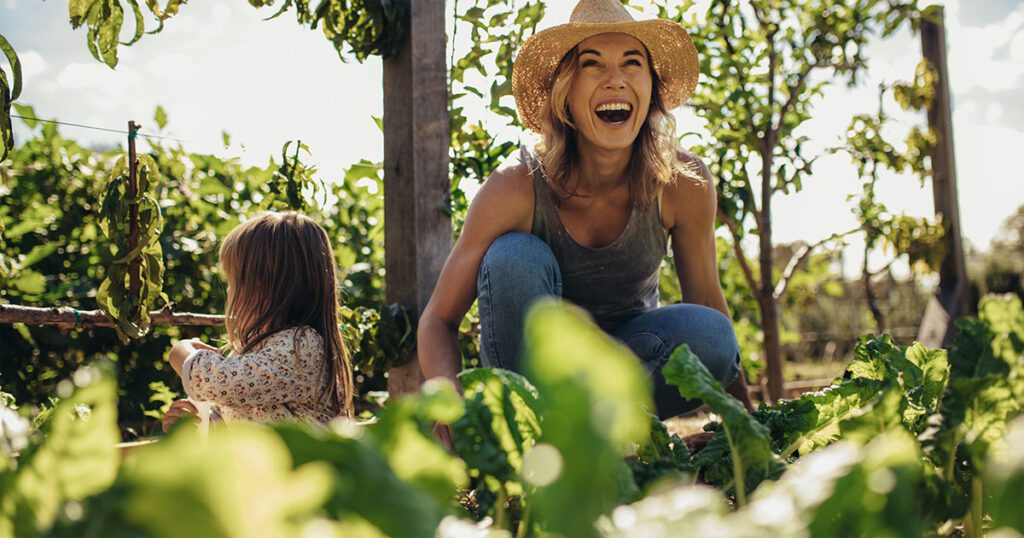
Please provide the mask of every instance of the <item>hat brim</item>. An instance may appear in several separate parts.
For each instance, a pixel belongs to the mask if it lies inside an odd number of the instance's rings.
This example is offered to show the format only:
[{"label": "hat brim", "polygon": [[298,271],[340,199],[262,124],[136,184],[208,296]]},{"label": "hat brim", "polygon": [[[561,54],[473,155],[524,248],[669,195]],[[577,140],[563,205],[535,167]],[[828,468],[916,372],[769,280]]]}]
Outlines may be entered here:
[{"label": "hat brim", "polygon": [[645,45],[650,55],[650,61],[661,82],[661,96],[666,109],[670,110],[682,105],[692,96],[699,78],[700,67],[696,49],[686,31],[677,23],[660,19],[629,22],[605,23],[569,23],[546,29],[534,35],[523,44],[513,67],[512,88],[520,118],[525,127],[535,132],[542,132],[542,108],[546,106],[555,73],[562,58],[574,47],[590,37],[605,33],[621,33],[633,36]]}]

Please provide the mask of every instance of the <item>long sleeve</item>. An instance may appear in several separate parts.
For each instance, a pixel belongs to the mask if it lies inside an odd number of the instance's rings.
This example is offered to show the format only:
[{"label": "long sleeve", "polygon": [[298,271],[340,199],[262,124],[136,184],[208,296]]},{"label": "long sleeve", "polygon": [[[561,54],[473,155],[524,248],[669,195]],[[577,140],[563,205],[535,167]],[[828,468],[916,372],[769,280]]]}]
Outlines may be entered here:
[{"label": "long sleeve", "polygon": [[322,340],[315,330],[306,328],[283,330],[269,337],[253,352],[225,357],[212,350],[199,350],[188,358],[182,373],[183,385],[191,398],[234,407],[264,406],[311,400],[321,383],[323,368],[323,353]]}]

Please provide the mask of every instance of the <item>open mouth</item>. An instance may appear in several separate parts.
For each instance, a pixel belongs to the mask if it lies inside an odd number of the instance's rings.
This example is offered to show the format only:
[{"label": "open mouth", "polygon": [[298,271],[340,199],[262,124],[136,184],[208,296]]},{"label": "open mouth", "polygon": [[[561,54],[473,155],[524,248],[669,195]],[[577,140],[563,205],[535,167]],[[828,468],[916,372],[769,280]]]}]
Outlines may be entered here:
[{"label": "open mouth", "polygon": [[613,102],[599,105],[595,110],[596,117],[607,123],[615,125],[624,123],[629,120],[633,112],[633,107],[630,103],[624,102]]}]

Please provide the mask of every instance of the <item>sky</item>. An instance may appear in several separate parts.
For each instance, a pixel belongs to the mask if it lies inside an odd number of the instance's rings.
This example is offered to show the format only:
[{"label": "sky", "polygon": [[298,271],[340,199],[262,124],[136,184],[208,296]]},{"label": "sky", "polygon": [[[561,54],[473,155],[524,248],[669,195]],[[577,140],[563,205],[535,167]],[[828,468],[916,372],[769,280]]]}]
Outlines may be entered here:
[{"label": "sky", "polygon": [[[364,63],[342,62],[324,36],[296,24],[291,13],[272,21],[263,21],[274,9],[255,10],[242,0],[188,3],[160,34],[148,35],[132,46],[119,48],[120,63],[115,71],[90,57],[84,29],[71,30],[65,0],[0,0],[0,32],[14,45],[24,66],[24,91],[18,102],[33,105],[41,117],[123,130],[130,118],[144,124],[143,132],[154,132],[153,110],[162,104],[170,119],[164,134],[183,140],[186,150],[240,158],[246,163],[264,165],[287,140],[300,139],[309,146],[324,178],[340,177],[344,168],[363,159],[381,160],[383,138],[373,119],[382,115],[381,62],[373,57]],[[963,235],[973,246],[986,249],[1004,221],[1024,200],[1024,176],[1017,158],[1024,147],[1024,0],[946,0],[945,5],[956,158]],[[849,158],[841,154],[819,158],[801,193],[774,198],[774,230],[776,242],[815,241],[856,226],[849,195],[860,191],[860,184]],[[852,115],[876,111],[878,82],[910,79],[920,56],[919,38],[906,30],[868,48],[869,72],[855,89],[837,83],[815,105],[813,118],[800,130],[812,140],[811,151],[837,145]],[[909,176],[884,176],[879,185],[879,197],[893,212],[925,217],[933,213],[931,190]],[[110,146],[124,142],[119,135],[66,127],[61,132],[83,143]],[[566,21],[574,3],[561,0],[549,2],[542,28]],[[677,114],[680,131],[702,131],[695,115],[685,108]],[[897,135],[918,119],[899,112],[891,102],[886,109],[903,123],[893,127]],[[854,238],[848,250],[847,268],[859,267],[861,246]],[[221,132],[230,133],[232,144],[224,148]],[[24,127],[17,126],[16,136],[27,136]],[[885,262],[881,254],[872,257],[877,265]]]}]

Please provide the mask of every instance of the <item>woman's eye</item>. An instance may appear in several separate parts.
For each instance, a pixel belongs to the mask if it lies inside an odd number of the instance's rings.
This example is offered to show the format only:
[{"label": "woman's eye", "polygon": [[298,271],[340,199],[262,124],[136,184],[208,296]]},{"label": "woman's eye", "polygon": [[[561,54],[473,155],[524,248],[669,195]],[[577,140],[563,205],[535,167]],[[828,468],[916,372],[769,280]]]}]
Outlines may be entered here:
[{"label": "woman's eye", "polygon": [[585,60],[581,63],[581,67],[585,68],[588,67],[597,66],[598,62],[597,61],[592,59],[587,59],[589,60]]},{"label": "woman's eye", "polygon": [[624,65],[640,67],[642,65],[640,61],[637,59],[631,59],[626,61]]}]

